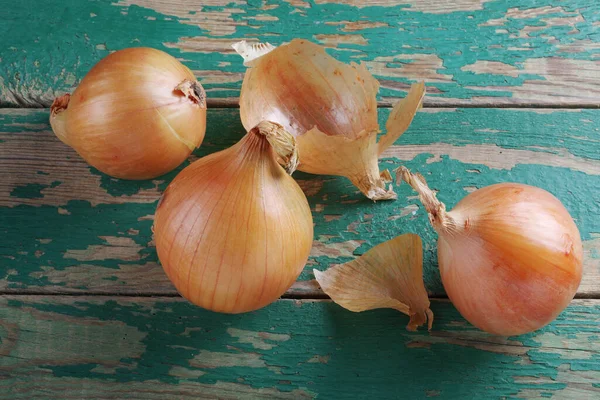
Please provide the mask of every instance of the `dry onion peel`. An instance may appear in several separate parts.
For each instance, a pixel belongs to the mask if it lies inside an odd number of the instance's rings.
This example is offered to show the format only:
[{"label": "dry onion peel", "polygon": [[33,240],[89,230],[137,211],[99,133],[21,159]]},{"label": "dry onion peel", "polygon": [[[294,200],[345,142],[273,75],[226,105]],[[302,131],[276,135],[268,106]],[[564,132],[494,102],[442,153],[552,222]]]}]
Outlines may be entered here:
[{"label": "dry onion peel", "polygon": [[450,211],[438,200],[421,175],[411,173],[402,166],[397,172],[397,178],[407,182],[418,192],[421,201],[428,213],[431,224],[438,233],[438,256],[441,278],[448,296],[461,314],[472,324],[489,333],[505,336],[519,335],[538,329],[554,320],[573,298],[581,281],[583,249],[577,226],[561,202],[551,194],[540,188],[516,183],[495,184],[475,191],[466,196]]},{"label": "dry onion peel", "polygon": [[131,48],[118,51],[109,55],[96,64],[84,78],[72,95],[67,94],[56,98],[51,108],[50,122],[54,132],[59,139],[76,150],[88,163],[103,172],[114,177],[126,179],[148,179],[167,173],[182,163],[203,140],[206,126],[206,111],[205,92],[190,70],[173,57],[161,51],[148,48]]},{"label": "dry onion peel", "polygon": [[429,307],[430,303],[423,283],[422,272],[422,245],[420,237],[415,234],[404,234],[374,247],[360,257],[348,263],[332,267],[324,272],[314,270],[315,277],[324,292],[331,297],[334,302],[351,311],[358,312],[380,308],[393,308],[411,317],[407,327],[408,331],[414,331],[420,326],[427,323],[429,331],[433,322],[433,314]]},{"label": "dry onion peel", "polygon": [[154,229],[157,252],[164,270],[179,292],[192,303],[214,311],[229,313],[247,312],[263,307],[279,298],[294,283],[307,261],[313,241],[313,224],[311,212],[305,196],[300,187],[278,162],[278,158],[286,161],[286,170],[292,171],[297,160],[293,137],[279,125],[268,122],[261,122],[232,147],[199,159],[183,170],[168,186],[157,208]]},{"label": "dry onion peel", "polygon": [[249,43],[244,40],[244,41],[237,42],[232,45],[234,49],[244,60],[244,65],[249,67],[252,63],[252,61],[272,51],[276,47],[268,43]]},{"label": "dry onion peel", "polygon": [[387,134],[377,143],[378,126],[376,96],[379,84],[362,64],[345,64],[328,55],[322,47],[305,40],[296,39],[288,44],[276,48],[268,44],[249,44],[241,41],[233,46],[243,57],[248,68],[245,75],[240,96],[240,111],[242,122],[247,129],[263,120],[276,121],[297,137],[301,157],[298,169],[308,173],[345,176],[371,200],[396,199],[396,193],[386,185],[389,173],[379,173],[378,156],[405,132],[422,103],[426,88],[423,83],[413,84],[405,99],[396,104],[386,124]]}]

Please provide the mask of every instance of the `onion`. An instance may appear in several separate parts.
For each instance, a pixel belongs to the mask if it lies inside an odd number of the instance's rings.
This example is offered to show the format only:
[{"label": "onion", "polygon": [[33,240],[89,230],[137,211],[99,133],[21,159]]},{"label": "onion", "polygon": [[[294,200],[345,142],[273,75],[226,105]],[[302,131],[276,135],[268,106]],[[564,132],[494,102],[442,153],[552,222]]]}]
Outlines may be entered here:
[{"label": "onion", "polygon": [[294,138],[279,125],[263,121],[232,147],[200,159],[183,170],[168,186],[157,208],[154,227],[156,245],[159,258],[166,273],[180,293],[191,302],[209,310],[228,313],[239,313],[258,309],[274,301],[292,285],[307,262],[313,240],[313,225],[311,212],[305,196],[299,186],[278,163],[277,156],[285,161],[287,169],[291,173],[297,164]]},{"label": "onion", "polygon": [[149,179],[167,173],[182,163],[203,140],[206,123],[205,92],[190,70],[168,54],[151,48],[131,48],[115,52],[104,58],[90,70],[72,95],[67,94],[56,99],[52,105],[50,121],[53,130],[59,139],[76,150],[88,163],[103,172],[114,177],[128,179]]},{"label": "onion", "polygon": [[246,71],[240,95],[240,114],[243,125],[247,130],[263,120],[273,121],[283,125],[285,129],[297,137],[300,156],[299,170],[315,174],[345,176],[371,200],[395,199],[397,194],[386,184],[392,179],[388,171],[379,172],[378,156],[407,130],[416,112],[421,106],[425,91],[423,83],[413,85],[407,96],[394,107],[386,124],[387,133],[377,142],[378,131],[376,94],[380,85],[363,65],[347,65],[336,60],[325,52],[324,48],[305,40],[295,39],[290,43],[276,48],[268,44],[249,44],[244,41],[233,46],[250,68]]},{"label": "onion", "polygon": [[507,336],[523,334],[540,328],[554,320],[573,298],[581,281],[583,249],[579,232],[575,223],[561,202],[551,194],[539,188],[517,183],[501,183],[482,188],[466,196],[449,213],[427,186],[422,176],[412,174],[402,166],[397,173],[418,192],[421,201],[429,214],[431,224],[438,233],[438,257],[441,277],[448,296],[458,310],[470,323],[487,332],[498,335]]}]

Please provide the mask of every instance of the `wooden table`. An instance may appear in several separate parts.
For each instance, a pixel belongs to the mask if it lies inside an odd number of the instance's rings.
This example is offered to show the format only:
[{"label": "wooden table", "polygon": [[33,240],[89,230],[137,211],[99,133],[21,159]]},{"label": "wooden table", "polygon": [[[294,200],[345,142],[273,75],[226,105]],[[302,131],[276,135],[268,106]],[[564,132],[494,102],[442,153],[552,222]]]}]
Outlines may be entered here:
[{"label": "wooden table", "polygon": [[[0,399],[92,398],[113,399],[229,398],[326,399],[357,398],[600,398],[600,110],[600,6],[596,0],[553,1],[471,0],[346,0],[338,4],[325,0],[252,1],[224,0],[23,0],[0,3],[0,129]],[[380,165],[391,170],[401,164],[422,172],[450,208],[471,190],[497,182],[516,181],[544,187],[562,200],[578,224],[585,246],[585,275],[576,300],[553,324],[532,334],[505,339],[487,335],[470,326],[444,297],[435,254],[436,237],[417,199],[405,184],[397,188],[398,201],[374,203],[365,199],[345,178],[295,174],[308,196],[316,223],[314,249],[305,271],[283,299],[260,311],[236,316],[216,314],[194,307],[179,297],[159,266],[150,229],[158,198],[177,171],[152,181],[129,182],[112,179],[92,168],[53,135],[48,124],[48,108],[54,96],[72,91],[91,66],[111,51],[132,46],[150,46],[167,51],[192,68],[208,91],[209,125],[204,143],[191,160],[235,144],[243,132],[236,107],[244,66],[229,45],[238,39],[258,38],[278,45],[299,36],[325,45],[339,60],[364,62],[381,82],[379,116],[383,127],[392,103],[403,96],[411,81],[425,80],[428,91],[424,107],[406,134],[384,155]],[[421,234],[425,248],[424,276],[436,318],[433,331],[406,332],[407,317],[390,309],[354,314],[330,302],[314,282],[312,270],[347,261],[403,231]]]}]

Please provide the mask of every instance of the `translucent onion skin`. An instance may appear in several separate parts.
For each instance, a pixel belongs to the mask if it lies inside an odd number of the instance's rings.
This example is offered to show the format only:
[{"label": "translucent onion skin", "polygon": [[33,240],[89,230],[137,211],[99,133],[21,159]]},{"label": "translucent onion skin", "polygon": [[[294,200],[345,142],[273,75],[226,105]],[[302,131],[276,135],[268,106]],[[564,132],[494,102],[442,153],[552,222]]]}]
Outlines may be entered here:
[{"label": "translucent onion skin", "polygon": [[[466,196],[449,212],[432,196],[424,201],[434,227],[439,234],[438,245],[438,256],[441,275],[444,287],[450,299],[459,311],[470,323],[487,332],[503,336],[519,335],[539,329],[554,320],[567,306],[576,294],[582,275],[583,248],[578,228],[566,209],[558,199],[543,189],[518,183],[501,183],[482,188]],[[422,201],[424,196],[420,190]]]},{"label": "translucent onion skin", "polygon": [[182,163],[203,140],[206,126],[206,107],[204,90],[189,69],[167,53],[152,48],[128,48],[111,54],[103,59],[91,69],[71,96],[67,95],[57,98],[52,106],[50,122],[57,137],[77,151],[91,165],[110,176],[126,179],[149,179],[167,173]]},{"label": "translucent onion skin", "polygon": [[240,142],[228,149],[200,159],[183,170],[172,182],[166,190],[156,212],[154,228],[158,256],[166,273],[181,294],[194,304],[213,311],[228,313],[241,313],[258,309],[278,299],[294,283],[307,261],[313,241],[313,223],[310,208],[302,190],[277,162],[277,157],[265,137],[252,130]]},{"label": "translucent onion skin", "polygon": [[280,46],[264,57],[257,60],[254,67],[247,70],[240,95],[240,114],[243,125],[248,129],[263,120],[274,121],[284,126],[286,130],[296,136],[303,134],[316,126],[323,133],[333,136],[339,135],[354,138],[364,131],[378,131],[376,94],[380,85],[362,65],[346,65],[334,59],[326,53],[323,47],[302,39],[294,39],[290,44]]},{"label": "translucent onion skin", "polygon": [[245,74],[240,95],[240,117],[246,130],[263,120],[277,122],[297,138],[300,162],[297,169],[314,174],[345,176],[366,196],[373,201],[394,199],[398,197],[389,184],[391,177],[388,171],[379,171],[378,159],[385,149],[394,143],[408,128],[416,113],[421,107],[425,92],[424,83],[416,83],[412,85],[406,97],[395,105],[386,124],[387,133],[376,141],[379,130],[376,99],[379,83],[368,71],[364,65],[345,64],[328,55],[323,47],[302,39],[295,39],[276,48],[268,44],[249,44],[244,41],[234,44],[234,49],[243,57],[248,68]]}]

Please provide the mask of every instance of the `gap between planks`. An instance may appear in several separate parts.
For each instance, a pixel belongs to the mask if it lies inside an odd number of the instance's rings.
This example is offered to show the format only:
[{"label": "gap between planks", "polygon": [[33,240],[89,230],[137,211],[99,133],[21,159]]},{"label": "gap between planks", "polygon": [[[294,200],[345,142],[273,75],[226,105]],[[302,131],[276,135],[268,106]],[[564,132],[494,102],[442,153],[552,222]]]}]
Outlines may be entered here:
[{"label": "gap between planks", "polygon": [[[109,291],[78,291],[70,292],[66,291],[54,292],[39,291],[23,290],[5,290],[0,292],[0,296],[48,296],[87,297],[122,297],[133,298],[137,297],[142,298],[184,298],[178,293],[152,292],[143,292],[117,293]],[[331,298],[323,292],[302,293],[286,293],[277,300],[322,300],[331,301]],[[600,293],[577,293],[573,299],[579,299],[600,300]],[[428,295],[429,300],[449,300],[447,295]]]},{"label": "gap between planks", "polygon": [[[426,98],[423,104],[423,108],[478,108],[519,109],[553,109],[557,110],[566,109],[600,109],[600,102],[596,103],[571,103],[567,104],[527,103],[528,102],[517,103],[506,100],[501,100],[498,102],[484,102],[474,103],[470,100],[460,101],[438,101],[437,98],[431,99]],[[218,109],[232,109],[239,108],[239,98],[232,98],[230,99],[207,99],[207,108]],[[378,108],[390,108],[403,98],[394,98],[392,99],[385,99],[377,102]],[[38,107],[13,107],[5,105],[0,100],[0,110],[9,109],[42,109],[49,108],[47,105],[40,103]]]},{"label": "gap between planks", "polygon": [[[554,109],[558,110],[563,109],[600,109],[600,102],[596,103],[592,103],[562,104],[558,103],[554,104],[536,103],[518,103],[507,101],[474,103],[469,100],[448,102],[446,101],[437,101],[426,97],[423,104],[423,108],[494,108],[505,109],[509,108],[526,109]],[[207,108],[239,108],[239,97],[232,99],[207,99]],[[377,102],[378,108],[390,108],[398,102],[403,98],[394,98],[382,100]]]}]

